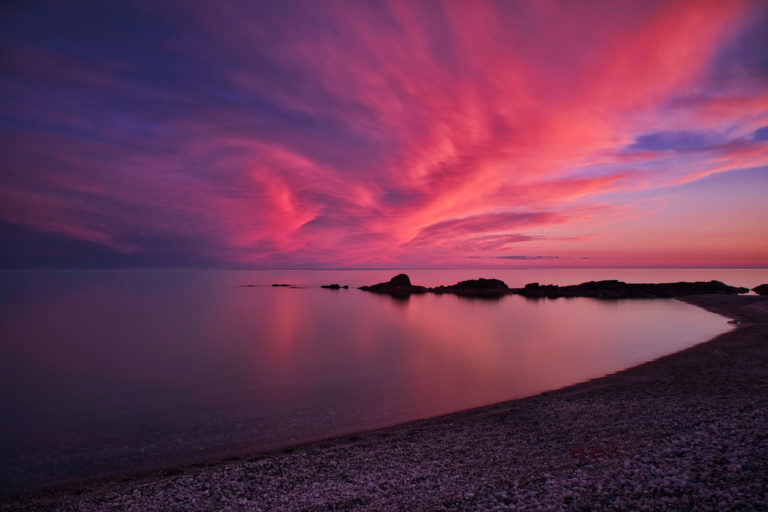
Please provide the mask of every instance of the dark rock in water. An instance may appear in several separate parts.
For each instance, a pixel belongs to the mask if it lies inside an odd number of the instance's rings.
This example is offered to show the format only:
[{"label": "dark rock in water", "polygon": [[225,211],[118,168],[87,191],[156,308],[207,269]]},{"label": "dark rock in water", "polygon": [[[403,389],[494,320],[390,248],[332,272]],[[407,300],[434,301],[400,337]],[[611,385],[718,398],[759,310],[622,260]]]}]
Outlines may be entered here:
[{"label": "dark rock in water", "polygon": [[383,293],[401,297],[429,292],[440,294],[449,293],[466,297],[495,298],[510,294],[510,289],[503,281],[496,279],[481,279],[462,281],[450,286],[441,286],[433,288],[427,288],[423,286],[413,286],[407,274],[399,274],[386,283],[360,287],[361,290]]},{"label": "dark rock in water", "polygon": [[537,283],[528,283],[524,288],[510,289],[503,281],[496,279],[479,279],[462,281],[453,285],[430,288],[412,285],[408,275],[400,274],[392,278],[389,282],[359,287],[363,290],[403,297],[428,292],[439,294],[449,293],[465,297],[490,298],[497,298],[510,294],[517,294],[532,298],[587,297],[605,299],[644,298],[671,298],[691,295],[714,294],[733,294],[747,293],[749,289],[729,286],[719,281],[699,282],[653,283],[630,284],[616,280],[591,281],[575,285],[562,286],[554,285],[541,285]]},{"label": "dark rock in water", "polygon": [[492,279],[478,278],[480,279],[462,281],[450,286],[439,286],[434,288],[430,288],[429,291],[440,294],[445,293],[450,293],[462,296],[469,297],[494,298],[504,296],[510,293],[510,290],[506,283],[497,279]]},{"label": "dark rock in water", "polygon": [[294,287],[296,286],[288,284],[280,283],[276,283],[271,285],[273,286],[271,287]]},{"label": "dark rock in water", "polygon": [[753,291],[759,295],[768,295],[768,284],[762,284],[752,289],[752,291]]},{"label": "dark rock in water", "polygon": [[528,284],[522,289],[518,289],[511,291],[527,297],[546,298],[571,297],[588,297],[609,299],[628,298],[667,298],[705,294],[732,294],[747,293],[749,289],[729,286],[719,281],[699,282],[653,283],[630,284],[615,280],[605,280],[603,281],[592,281],[576,285],[563,286],[551,285]]},{"label": "dark rock in water", "polygon": [[387,284],[391,286],[404,287],[408,287],[412,286],[411,282],[407,274],[398,274],[392,278]]},{"label": "dark rock in water", "polygon": [[[321,288],[332,289],[338,290],[338,289],[342,288],[342,286],[336,283],[332,283],[334,284],[326,285],[321,285]],[[343,288],[348,288],[348,286],[344,286]]]},{"label": "dark rock in water", "polygon": [[388,294],[395,296],[408,296],[412,294],[420,294],[428,291],[426,287],[422,286],[415,286],[411,284],[410,279],[406,274],[400,274],[395,276],[388,282],[367,286],[361,286],[359,289],[376,293]]}]

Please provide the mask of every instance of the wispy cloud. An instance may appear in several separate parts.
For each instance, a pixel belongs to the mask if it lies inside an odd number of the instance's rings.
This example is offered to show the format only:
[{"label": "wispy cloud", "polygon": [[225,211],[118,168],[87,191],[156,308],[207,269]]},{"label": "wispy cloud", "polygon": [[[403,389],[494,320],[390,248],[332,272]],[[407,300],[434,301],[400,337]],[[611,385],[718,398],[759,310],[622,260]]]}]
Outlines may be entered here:
[{"label": "wispy cloud", "polygon": [[[627,223],[626,209],[644,212],[633,200],[635,194],[678,186],[718,173],[768,165],[768,74],[760,44],[768,11],[762,1],[696,1],[608,4],[456,2],[234,2],[136,5],[130,2],[107,2],[78,13],[72,7],[25,2],[10,8],[0,24],[4,37],[0,84],[2,172],[0,179],[0,222],[13,227],[19,261],[33,233],[45,233],[47,248],[62,237],[115,252],[124,265],[173,260],[174,246],[180,262],[228,266],[449,264],[476,250],[501,259],[510,251],[582,254],[597,225],[607,241]],[[746,235],[732,244],[733,259],[749,241]],[[88,247],[61,244],[62,251],[80,254]],[[668,238],[665,253],[674,252],[674,238]]]}]

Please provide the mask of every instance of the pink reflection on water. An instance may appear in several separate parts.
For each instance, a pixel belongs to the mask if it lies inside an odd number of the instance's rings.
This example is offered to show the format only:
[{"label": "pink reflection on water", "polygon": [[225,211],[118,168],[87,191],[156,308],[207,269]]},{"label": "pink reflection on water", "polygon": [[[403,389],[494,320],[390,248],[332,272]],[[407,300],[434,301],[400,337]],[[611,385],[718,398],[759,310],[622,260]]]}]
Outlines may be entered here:
[{"label": "pink reflection on water", "polygon": [[[536,393],[613,372],[699,342],[728,329],[724,319],[678,301],[527,300],[515,295],[494,301],[427,295],[398,300],[357,290],[324,290],[318,285],[339,281],[354,286],[391,277],[392,271],[264,273],[242,272],[137,272],[4,274],[0,325],[4,334],[0,349],[0,397],[5,418],[0,423],[0,454],[8,463],[0,479],[13,487],[251,451],[426,417]],[[415,283],[436,280],[446,283],[479,276],[477,271],[413,271]],[[281,281],[307,285],[302,289],[271,288],[270,283]],[[505,279],[528,280],[530,274]],[[251,288],[237,286],[250,283],[263,285]]]}]

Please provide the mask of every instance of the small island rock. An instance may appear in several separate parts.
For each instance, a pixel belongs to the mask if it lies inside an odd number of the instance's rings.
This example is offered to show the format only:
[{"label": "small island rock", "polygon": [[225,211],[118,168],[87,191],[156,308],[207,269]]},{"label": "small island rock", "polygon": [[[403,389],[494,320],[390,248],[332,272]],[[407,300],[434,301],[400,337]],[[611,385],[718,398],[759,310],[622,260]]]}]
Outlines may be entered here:
[{"label": "small island rock", "polygon": [[423,286],[416,286],[412,285],[409,277],[405,274],[398,274],[387,282],[368,286],[362,286],[358,289],[378,293],[387,294],[395,296],[408,296],[412,294],[418,294],[425,293],[429,290]]},{"label": "small island rock", "polygon": [[504,296],[510,293],[510,290],[506,283],[498,279],[490,279],[480,278],[478,279],[462,281],[450,286],[440,286],[433,288],[429,288],[431,292],[439,294],[446,293],[450,293],[466,297],[491,298],[495,298]]}]

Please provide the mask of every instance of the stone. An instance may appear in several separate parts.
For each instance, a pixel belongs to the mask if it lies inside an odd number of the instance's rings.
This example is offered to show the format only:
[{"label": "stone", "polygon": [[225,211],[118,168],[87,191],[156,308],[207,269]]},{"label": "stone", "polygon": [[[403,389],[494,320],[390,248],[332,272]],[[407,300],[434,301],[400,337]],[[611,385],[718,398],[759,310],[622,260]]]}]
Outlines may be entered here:
[{"label": "stone", "polygon": [[412,285],[409,276],[405,274],[399,274],[391,278],[388,282],[367,286],[361,286],[359,289],[361,290],[401,297],[406,297],[412,294],[420,294],[425,293],[429,290],[423,286],[416,286]]},{"label": "stone", "polygon": [[450,293],[466,297],[491,298],[498,298],[509,294],[510,290],[506,283],[498,279],[492,279],[478,278],[480,279],[462,281],[450,286],[441,286],[432,288],[428,291],[439,294],[446,293]]}]

